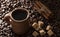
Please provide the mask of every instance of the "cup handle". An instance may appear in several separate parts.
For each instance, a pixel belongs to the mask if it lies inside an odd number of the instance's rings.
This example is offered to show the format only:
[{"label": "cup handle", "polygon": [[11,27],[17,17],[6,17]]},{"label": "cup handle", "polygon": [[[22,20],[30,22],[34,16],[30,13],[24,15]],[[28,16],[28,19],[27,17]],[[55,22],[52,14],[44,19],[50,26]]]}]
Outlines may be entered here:
[{"label": "cup handle", "polygon": [[9,13],[5,15],[3,20],[10,24],[10,13]]}]

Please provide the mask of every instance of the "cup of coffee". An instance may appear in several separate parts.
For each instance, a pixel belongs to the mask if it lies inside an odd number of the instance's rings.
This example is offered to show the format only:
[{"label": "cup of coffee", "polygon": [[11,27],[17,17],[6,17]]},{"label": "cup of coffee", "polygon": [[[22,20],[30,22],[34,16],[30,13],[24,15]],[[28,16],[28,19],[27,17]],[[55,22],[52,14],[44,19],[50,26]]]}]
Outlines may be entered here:
[{"label": "cup of coffee", "polygon": [[17,34],[22,35],[29,31],[30,26],[29,23],[29,15],[30,15],[28,10],[23,8],[16,8],[4,16],[4,20],[8,23],[12,25],[12,29],[14,33],[15,32]]}]

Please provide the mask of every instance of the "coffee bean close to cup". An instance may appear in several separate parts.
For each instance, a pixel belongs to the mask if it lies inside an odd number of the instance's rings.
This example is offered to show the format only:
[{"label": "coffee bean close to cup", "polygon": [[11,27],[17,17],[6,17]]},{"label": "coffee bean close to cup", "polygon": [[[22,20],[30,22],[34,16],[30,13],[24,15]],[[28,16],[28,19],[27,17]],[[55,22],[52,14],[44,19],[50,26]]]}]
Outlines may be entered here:
[{"label": "coffee bean close to cup", "polygon": [[19,35],[22,35],[28,32],[30,27],[29,22],[29,15],[30,15],[28,10],[24,8],[16,8],[4,16],[4,20],[8,23],[12,25],[12,28],[13,32],[14,32]]}]

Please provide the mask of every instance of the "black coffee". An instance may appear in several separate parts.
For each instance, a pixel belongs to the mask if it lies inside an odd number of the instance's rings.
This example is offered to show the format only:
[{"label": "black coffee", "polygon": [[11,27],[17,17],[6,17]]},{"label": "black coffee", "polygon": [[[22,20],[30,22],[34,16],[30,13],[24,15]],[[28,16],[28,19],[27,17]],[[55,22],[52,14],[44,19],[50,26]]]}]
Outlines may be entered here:
[{"label": "black coffee", "polygon": [[16,20],[22,20],[26,18],[28,13],[27,12],[26,10],[18,9],[12,12],[12,17]]}]

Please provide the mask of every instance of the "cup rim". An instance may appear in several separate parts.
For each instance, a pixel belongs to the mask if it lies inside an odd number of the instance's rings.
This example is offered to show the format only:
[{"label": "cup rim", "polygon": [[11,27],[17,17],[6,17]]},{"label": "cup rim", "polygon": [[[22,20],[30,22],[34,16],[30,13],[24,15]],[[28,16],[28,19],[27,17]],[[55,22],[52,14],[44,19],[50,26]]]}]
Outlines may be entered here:
[{"label": "cup rim", "polygon": [[[16,22],[22,22],[28,19],[30,14],[28,10],[24,8],[14,8],[16,9],[12,10],[10,15],[11,19],[15,21]],[[21,9],[26,11],[27,13],[27,17],[25,19],[21,20],[16,20],[12,17],[12,13],[16,10],[18,9]]]}]

